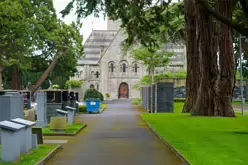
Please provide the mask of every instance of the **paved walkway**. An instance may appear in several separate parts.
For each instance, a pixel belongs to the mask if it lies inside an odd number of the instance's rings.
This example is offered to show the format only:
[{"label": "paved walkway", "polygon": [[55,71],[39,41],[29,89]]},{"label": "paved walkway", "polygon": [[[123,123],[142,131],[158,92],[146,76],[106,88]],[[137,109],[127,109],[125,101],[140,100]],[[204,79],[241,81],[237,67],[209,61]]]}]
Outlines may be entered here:
[{"label": "paved walkway", "polygon": [[77,136],[69,139],[67,143],[63,145],[63,150],[56,154],[46,165],[177,165],[182,164],[180,160],[155,136],[140,118],[139,115],[141,112],[131,105],[131,101],[127,100],[114,100],[102,114],[87,114],[78,116],[76,120],[86,123],[88,126]]}]

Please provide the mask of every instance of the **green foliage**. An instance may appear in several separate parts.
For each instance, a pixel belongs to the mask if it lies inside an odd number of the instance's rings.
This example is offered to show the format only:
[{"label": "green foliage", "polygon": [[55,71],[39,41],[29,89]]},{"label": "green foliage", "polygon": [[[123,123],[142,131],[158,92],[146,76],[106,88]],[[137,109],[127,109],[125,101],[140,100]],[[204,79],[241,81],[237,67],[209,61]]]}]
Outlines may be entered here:
[{"label": "green foliage", "polygon": [[141,105],[142,104],[142,100],[139,98],[137,99],[133,99],[132,102],[133,105]]},{"label": "green foliage", "polygon": [[87,107],[85,106],[80,106],[79,108],[79,112],[86,113],[87,111]]},{"label": "green foliage", "polygon": [[169,64],[170,60],[170,56],[171,57],[176,54],[171,52],[167,52],[163,50],[156,49],[152,50],[148,48],[144,47],[140,47],[131,51],[131,56],[136,60],[142,63],[142,65],[146,67],[149,72],[153,72],[154,73],[156,67],[164,67]]},{"label": "green foliage", "polygon": [[106,93],[106,97],[109,98],[110,98],[110,94],[108,93]]},{"label": "green foliage", "polygon": [[66,81],[65,87],[67,90],[70,86],[72,89],[79,88],[82,86],[83,82],[81,81],[73,80],[69,80],[71,81]]},{"label": "green foliage", "polygon": [[[162,80],[167,79],[186,79],[187,73],[185,72],[180,72],[172,73],[168,72],[170,73],[162,74],[155,75],[155,83],[156,83]],[[152,77],[151,75],[147,75],[147,76],[142,77],[141,81],[135,85],[134,85],[133,89],[140,90],[140,87],[145,86],[151,86],[152,84]]]},{"label": "green foliage", "polygon": [[100,91],[99,93],[101,102],[102,101],[104,101],[104,96]]},{"label": "green foliage", "polygon": [[99,92],[95,89],[93,88],[89,88],[91,89],[86,90],[84,98],[84,102],[85,101],[88,99],[93,98],[97,98],[101,100],[102,102],[104,99],[103,94]]},{"label": "green foliage", "polygon": [[54,84],[53,86],[52,84],[52,89],[60,89],[60,85],[56,84]]}]

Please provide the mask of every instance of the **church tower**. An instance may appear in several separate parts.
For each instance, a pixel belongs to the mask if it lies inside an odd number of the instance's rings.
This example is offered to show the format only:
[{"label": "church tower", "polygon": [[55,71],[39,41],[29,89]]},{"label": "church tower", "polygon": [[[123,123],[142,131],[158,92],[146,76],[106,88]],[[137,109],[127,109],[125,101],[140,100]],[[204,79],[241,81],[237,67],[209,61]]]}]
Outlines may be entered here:
[{"label": "church tower", "polygon": [[107,19],[107,30],[113,30],[118,31],[120,28],[121,24],[121,20],[119,20],[115,21]]}]

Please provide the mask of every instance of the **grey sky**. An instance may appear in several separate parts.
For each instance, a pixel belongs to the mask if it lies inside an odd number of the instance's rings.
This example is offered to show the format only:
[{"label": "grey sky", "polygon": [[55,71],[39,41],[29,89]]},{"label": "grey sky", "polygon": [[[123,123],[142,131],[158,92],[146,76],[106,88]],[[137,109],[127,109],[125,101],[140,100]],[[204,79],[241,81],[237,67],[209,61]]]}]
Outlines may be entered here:
[{"label": "grey sky", "polygon": [[[83,29],[82,27],[81,33],[82,33],[84,37],[84,42],[87,39],[90,34],[92,30],[92,27],[95,30],[105,30],[107,25],[106,26],[106,21],[102,18],[94,18],[93,20],[93,16],[89,16],[89,17],[83,20],[82,19],[83,25]],[[59,12],[65,8],[65,6],[72,0],[53,0],[55,9],[56,9],[57,14],[61,19],[61,14]],[[69,24],[73,21],[75,21],[77,17],[76,16],[73,11],[72,13],[64,18],[65,23]],[[92,20],[93,22],[93,27],[92,24]]]},{"label": "grey sky", "polygon": [[[82,27],[81,33],[82,33],[84,37],[84,42],[87,39],[90,34],[92,30],[92,29],[97,30],[106,30],[107,26],[106,22],[103,17],[101,18],[94,18],[93,16],[89,16],[89,17],[83,20],[82,19],[83,25],[83,29]],[[56,9],[57,13],[57,14],[61,19],[61,14],[59,12],[65,8],[65,6],[72,0],[53,0],[55,9]],[[68,24],[71,22],[76,20],[76,15],[74,13],[76,12],[72,12],[70,15],[66,16],[63,20]],[[179,0],[172,0],[172,2],[176,2]],[[93,25],[92,23],[93,20]]]}]

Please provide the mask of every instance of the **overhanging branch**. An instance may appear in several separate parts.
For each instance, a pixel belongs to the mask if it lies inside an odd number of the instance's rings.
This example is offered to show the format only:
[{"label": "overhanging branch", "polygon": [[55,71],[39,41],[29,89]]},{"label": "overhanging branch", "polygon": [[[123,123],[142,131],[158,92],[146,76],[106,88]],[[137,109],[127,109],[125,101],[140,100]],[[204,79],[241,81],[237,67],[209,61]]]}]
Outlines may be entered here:
[{"label": "overhanging branch", "polygon": [[198,1],[204,8],[206,10],[217,19],[223,23],[228,25],[232,27],[234,29],[243,35],[247,37],[248,37],[248,28],[246,28],[244,24],[240,24],[236,22],[229,19],[221,14],[211,7],[207,1],[205,0],[198,0]]}]

